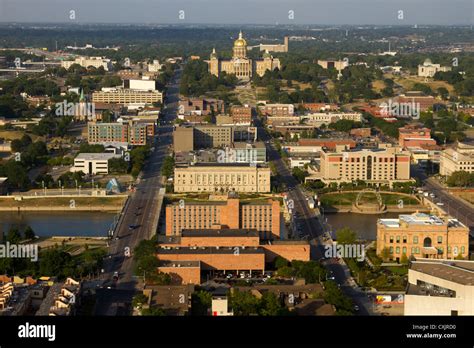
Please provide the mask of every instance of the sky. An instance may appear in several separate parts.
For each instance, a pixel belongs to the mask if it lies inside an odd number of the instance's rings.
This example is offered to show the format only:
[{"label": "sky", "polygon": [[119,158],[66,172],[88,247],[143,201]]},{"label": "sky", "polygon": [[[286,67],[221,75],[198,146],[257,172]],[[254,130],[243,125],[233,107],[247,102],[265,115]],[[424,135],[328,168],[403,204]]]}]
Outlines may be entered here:
[{"label": "sky", "polygon": [[43,23],[125,23],[158,24],[300,24],[327,25],[362,25],[366,24],[385,25],[474,25],[474,0],[165,0],[0,0],[0,22]]}]

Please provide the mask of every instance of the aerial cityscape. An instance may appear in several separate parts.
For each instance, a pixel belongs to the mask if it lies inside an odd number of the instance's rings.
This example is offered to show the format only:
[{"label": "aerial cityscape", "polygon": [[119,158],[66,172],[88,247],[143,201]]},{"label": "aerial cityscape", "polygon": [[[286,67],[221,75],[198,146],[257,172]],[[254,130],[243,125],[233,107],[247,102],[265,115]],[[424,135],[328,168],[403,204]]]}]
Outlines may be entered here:
[{"label": "aerial cityscape", "polygon": [[[269,1],[244,2],[231,19],[224,16],[234,8],[229,1],[208,1],[206,11],[185,0],[169,5],[160,0],[149,5],[166,7],[156,20],[132,7],[127,18],[123,0],[106,15],[101,3],[95,13],[87,0],[84,4],[43,2],[0,0],[0,328],[16,318],[63,317],[126,317],[131,320],[148,317],[305,317],[324,322],[329,317],[396,317],[474,317],[474,32],[472,27],[474,4],[461,0],[454,11],[446,1],[436,1],[421,15],[403,1],[383,2],[364,0],[337,16],[330,5],[320,5],[331,14],[322,19],[320,14],[298,16],[310,5],[304,0],[298,5],[279,1],[259,22],[254,12],[267,7]],[[457,327],[412,327],[402,335],[455,342]],[[20,338],[45,337],[54,342],[53,332],[39,334],[31,319],[13,333]],[[429,7],[429,1],[417,0],[421,5]]]}]

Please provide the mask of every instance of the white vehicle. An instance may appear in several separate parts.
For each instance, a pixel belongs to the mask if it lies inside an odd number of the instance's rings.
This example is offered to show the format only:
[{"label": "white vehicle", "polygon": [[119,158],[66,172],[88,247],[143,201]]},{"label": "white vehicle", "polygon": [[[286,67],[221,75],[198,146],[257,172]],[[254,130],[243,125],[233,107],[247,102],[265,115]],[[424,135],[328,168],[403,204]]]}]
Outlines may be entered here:
[{"label": "white vehicle", "polygon": [[424,194],[423,194],[426,198],[427,196],[428,198],[429,194],[428,192],[424,192]]},{"label": "white vehicle", "polygon": [[443,202],[442,202],[435,203],[439,206],[444,206],[444,203]]},{"label": "white vehicle", "polygon": [[431,194],[429,195],[431,198],[435,198],[437,196],[433,193],[429,193]]}]

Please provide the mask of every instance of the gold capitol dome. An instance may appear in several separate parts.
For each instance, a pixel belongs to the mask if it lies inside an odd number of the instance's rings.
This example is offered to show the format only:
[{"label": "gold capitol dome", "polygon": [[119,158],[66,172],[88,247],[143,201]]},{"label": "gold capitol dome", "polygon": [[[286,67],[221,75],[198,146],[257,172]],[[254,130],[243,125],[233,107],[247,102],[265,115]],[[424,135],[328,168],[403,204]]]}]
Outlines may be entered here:
[{"label": "gold capitol dome", "polygon": [[243,38],[241,30],[239,33],[239,37],[236,41],[235,39],[234,46],[237,47],[242,47],[247,45],[247,43],[245,39]]}]

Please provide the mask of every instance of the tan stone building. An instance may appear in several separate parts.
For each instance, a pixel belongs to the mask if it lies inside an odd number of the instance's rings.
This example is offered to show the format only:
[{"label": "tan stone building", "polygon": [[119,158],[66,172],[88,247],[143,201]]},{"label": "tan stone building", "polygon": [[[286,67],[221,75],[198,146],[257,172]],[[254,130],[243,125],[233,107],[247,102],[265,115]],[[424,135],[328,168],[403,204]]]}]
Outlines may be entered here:
[{"label": "tan stone building", "polygon": [[241,31],[239,37],[234,43],[233,50],[233,54],[230,60],[219,59],[214,48],[209,60],[207,61],[209,68],[209,72],[218,77],[220,73],[225,72],[228,74],[235,74],[238,79],[245,80],[251,79],[254,74],[261,76],[263,76],[267,70],[274,70],[280,67],[280,60],[274,57],[266,51],[263,55],[262,59],[254,60],[247,57],[247,43],[243,36]]},{"label": "tan stone building", "polygon": [[257,165],[252,165],[240,163],[227,164],[213,163],[196,163],[195,165],[183,166],[176,166],[174,173],[174,192],[241,192],[264,193],[271,191],[270,178],[271,173],[270,168]]},{"label": "tan stone building", "polygon": [[[360,180],[377,185],[386,184],[390,186],[395,182],[406,181],[410,180],[410,154],[397,147],[391,147],[372,149],[348,149],[343,145],[336,145],[336,151],[331,151],[325,150],[321,152],[320,163],[320,171],[317,178],[326,183],[332,183],[351,182],[356,180]],[[310,177],[309,180],[315,179]]]},{"label": "tan stone building", "polygon": [[[281,223],[281,217],[280,204],[278,200],[274,200],[251,202],[243,202],[236,198],[230,198],[226,201],[190,202],[184,201],[166,206],[166,235],[180,235],[183,229],[210,229],[214,227],[220,227],[234,229],[247,228],[256,229],[260,237],[266,239],[270,238],[275,239],[280,239]],[[187,239],[182,235],[181,244],[187,244]]]},{"label": "tan stone building", "polygon": [[442,151],[440,158],[440,174],[447,176],[451,175],[454,171],[465,171],[470,173],[474,173],[474,143],[463,142],[465,143],[458,143],[455,148],[449,148]]},{"label": "tan stone building", "polygon": [[419,258],[452,259],[458,256],[467,257],[469,253],[469,228],[464,225],[455,219],[439,217],[422,213],[417,213],[410,215],[400,215],[398,219],[379,219],[377,223],[377,255],[381,255],[384,248],[388,248],[392,259],[399,261],[404,253],[408,257],[412,256]]}]

